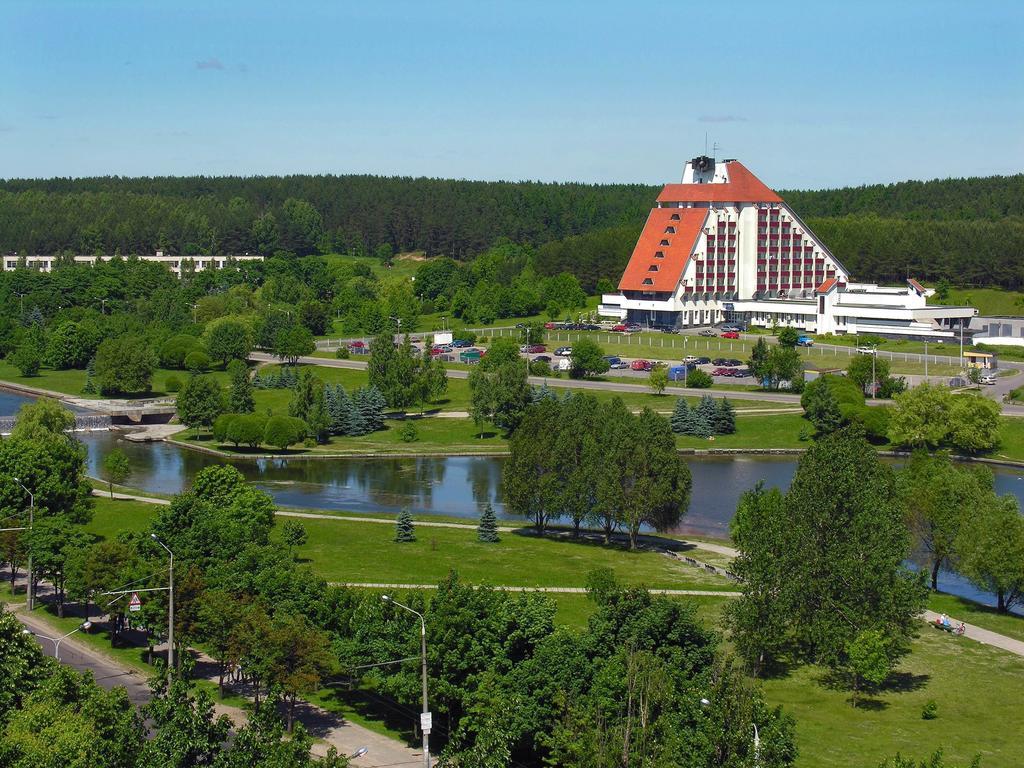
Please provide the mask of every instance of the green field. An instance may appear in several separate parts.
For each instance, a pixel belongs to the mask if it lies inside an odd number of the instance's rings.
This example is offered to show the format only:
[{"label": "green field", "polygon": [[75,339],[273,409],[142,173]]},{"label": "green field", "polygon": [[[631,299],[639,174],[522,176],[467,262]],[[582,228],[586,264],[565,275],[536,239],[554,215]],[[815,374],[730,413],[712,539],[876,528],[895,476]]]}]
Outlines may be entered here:
[{"label": "green field", "polygon": [[667,589],[706,589],[731,591],[734,587],[726,579],[678,562],[653,551],[630,552],[620,547],[562,537],[538,537],[527,531],[503,534],[499,544],[485,544],[477,541],[475,530],[421,527],[416,530],[417,541],[403,544],[393,543],[394,529],[389,525],[307,519],[301,521],[309,535],[309,542],[298,550],[298,555],[309,563],[318,574],[333,582],[434,584],[444,579],[450,570],[457,570],[467,581],[497,585],[535,587],[583,587],[587,572],[597,568],[612,568],[623,582]]},{"label": "green field", "polygon": [[938,613],[946,613],[969,626],[975,626],[1024,641],[1024,616],[1012,614],[1000,614],[993,608],[950,594],[937,592],[929,594],[928,608]]},{"label": "green field", "polygon": [[952,288],[946,302],[938,302],[934,296],[929,300],[929,304],[964,305],[972,306],[978,309],[981,316],[1017,316],[1024,315],[1024,293],[1002,289],[986,288]]},{"label": "green field", "polygon": [[[975,754],[981,754],[983,768],[1017,768],[1024,753],[1024,708],[1020,706],[1020,695],[1024,687],[1024,658],[924,627],[911,652],[900,664],[893,685],[867,705],[854,709],[849,702],[849,693],[822,685],[823,671],[815,667],[800,667],[785,677],[765,680],[762,684],[769,703],[781,705],[796,718],[800,755],[796,764],[802,768],[870,768],[899,751],[906,757],[925,758],[941,746],[947,765],[966,766]],[[931,699],[938,703],[938,719],[924,720],[921,716],[922,706]]]},{"label": "green field", "polygon": [[[85,395],[81,392],[86,382],[86,371],[77,369],[57,370],[43,367],[38,375],[29,377],[21,376],[17,368],[5,360],[0,360],[0,380],[16,383],[22,385],[85,398],[100,399],[100,394]],[[159,368],[154,373],[152,381],[152,391],[130,396],[137,398],[159,397],[166,395],[165,386],[168,378],[174,376],[183,384],[189,379],[189,372]],[[223,383],[227,383],[227,374],[223,371],[214,371],[209,374]],[[121,398],[126,396],[117,395],[113,397]]]}]

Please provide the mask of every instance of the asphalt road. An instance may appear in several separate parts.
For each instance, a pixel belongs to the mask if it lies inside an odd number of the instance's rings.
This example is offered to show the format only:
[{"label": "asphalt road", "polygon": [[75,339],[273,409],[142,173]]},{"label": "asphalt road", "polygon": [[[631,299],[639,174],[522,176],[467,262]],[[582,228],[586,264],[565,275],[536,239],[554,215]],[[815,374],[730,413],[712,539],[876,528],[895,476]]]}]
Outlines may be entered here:
[{"label": "asphalt road", "polygon": [[[71,636],[60,643],[60,661],[80,672],[88,671],[92,673],[97,683],[108,690],[121,685],[125,688],[132,703],[138,706],[148,702],[151,692],[144,676],[127,670],[121,665],[112,661]],[[54,657],[55,643],[44,638],[53,636],[53,630],[47,625],[28,613],[25,607],[15,610],[15,615],[24,626],[32,632],[45,655]]]}]

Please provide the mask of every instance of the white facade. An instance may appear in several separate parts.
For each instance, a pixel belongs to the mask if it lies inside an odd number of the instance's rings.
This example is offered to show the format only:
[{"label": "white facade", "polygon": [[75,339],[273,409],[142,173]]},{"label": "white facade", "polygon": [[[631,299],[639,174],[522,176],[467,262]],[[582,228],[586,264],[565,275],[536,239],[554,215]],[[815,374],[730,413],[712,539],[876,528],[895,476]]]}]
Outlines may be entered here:
[{"label": "white facade", "polygon": [[[848,272],[787,204],[738,162],[696,158],[687,164],[681,184],[666,184],[643,230],[616,293],[603,295],[599,311],[602,316],[654,325],[678,327],[707,325],[730,319],[760,326],[782,325],[822,334],[870,334],[948,338],[977,312],[969,307],[927,306],[929,292],[913,279],[898,288],[851,282]],[[681,209],[677,215],[663,209]],[[674,285],[666,281],[679,275]]]},{"label": "white facade", "polygon": [[[156,255],[144,255],[136,257],[142,261],[161,263],[168,267],[171,272],[180,277],[183,269],[187,270],[190,264],[194,272],[210,269],[223,269],[229,262],[254,261],[262,261],[264,257],[260,255],[222,256],[171,256],[157,250]],[[23,263],[26,268],[49,273],[59,261],[59,256],[26,256]],[[5,271],[12,271],[18,268],[21,258],[14,256],[4,256],[3,266]],[[108,261],[109,258],[81,255],[75,255],[74,262],[81,264],[95,264],[98,259]]]}]

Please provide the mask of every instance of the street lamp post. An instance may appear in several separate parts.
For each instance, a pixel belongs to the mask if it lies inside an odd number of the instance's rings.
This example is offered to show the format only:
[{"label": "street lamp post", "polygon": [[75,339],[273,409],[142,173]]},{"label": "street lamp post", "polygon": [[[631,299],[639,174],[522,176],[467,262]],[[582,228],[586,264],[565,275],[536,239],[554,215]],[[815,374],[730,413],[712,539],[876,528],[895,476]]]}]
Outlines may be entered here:
[{"label": "street lamp post", "polygon": [[[756,723],[752,721],[752,725],[754,734],[753,738],[754,756],[754,768],[759,768],[760,764],[760,738],[758,729]],[[702,708],[707,708],[712,702],[706,698],[701,698],[699,702]]]},{"label": "street lamp post", "polygon": [[174,664],[174,576],[173,568],[174,564],[174,553],[162,542],[158,536],[154,533],[150,537],[161,546],[168,554],[170,559],[169,570],[169,595],[168,618],[168,660],[167,662],[168,674],[173,674]]},{"label": "street lamp post", "polygon": [[[27,598],[27,604],[29,612],[34,609],[34,594],[33,571],[32,550],[30,541],[28,554],[27,577],[28,575]],[[19,478],[13,477],[14,481],[30,496],[29,523],[28,529],[31,536],[34,522],[34,495],[22,482]]]},{"label": "street lamp post", "polygon": [[417,616],[421,624],[421,666],[422,688],[422,713],[426,716],[421,718],[421,727],[423,743],[424,768],[430,768],[429,738],[430,726],[428,699],[428,689],[425,620],[422,614],[394,600],[388,595],[382,595],[382,599]]},{"label": "street lamp post", "polygon": [[83,630],[89,630],[93,624],[89,621],[85,621],[77,627],[66,634],[57,638],[41,635],[27,629],[23,630],[23,634],[31,635],[43,640],[47,640],[54,643],[54,654],[56,661],[60,661],[59,651],[61,642],[77,632]]},{"label": "street lamp post", "polygon": [[874,345],[872,353],[872,399],[874,400],[876,396],[877,387],[876,374],[877,345]]}]

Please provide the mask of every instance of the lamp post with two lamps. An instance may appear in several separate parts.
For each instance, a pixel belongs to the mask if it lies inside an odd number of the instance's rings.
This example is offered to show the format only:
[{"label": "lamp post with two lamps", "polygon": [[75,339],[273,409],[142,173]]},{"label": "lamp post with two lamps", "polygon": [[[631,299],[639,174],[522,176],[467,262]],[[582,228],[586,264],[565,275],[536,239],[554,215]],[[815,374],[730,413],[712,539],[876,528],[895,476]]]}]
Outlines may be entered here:
[{"label": "lamp post with two lamps", "polygon": [[84,630],[87,631],[91,628],[92,624],[90,621],[85,621],[77,627],[66,634],[62,636],[55,638],[39,634],[28,629],[21,630],[23,634],[33,636],[43,640],[47,640],[54,643],[54,657],[59,663],[60,659],[60,646],[61,642],[77,632]]}]

